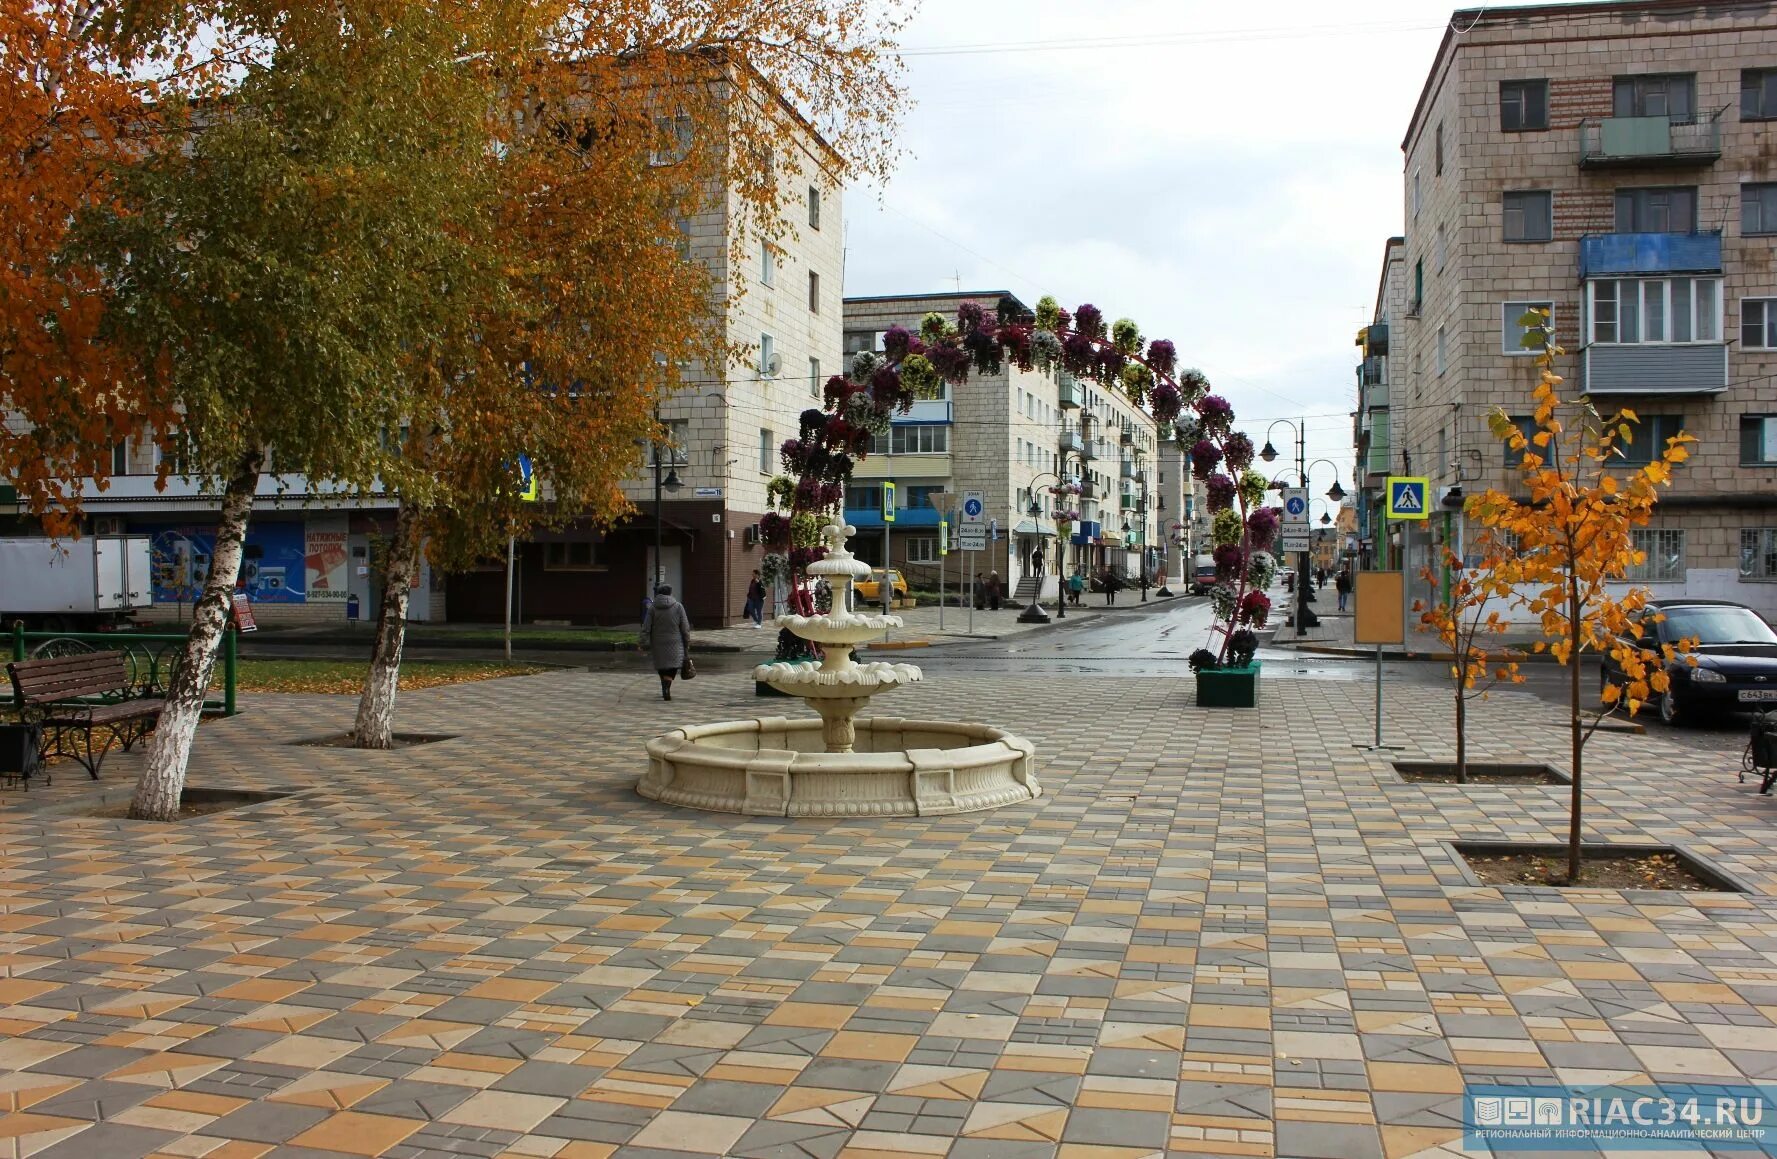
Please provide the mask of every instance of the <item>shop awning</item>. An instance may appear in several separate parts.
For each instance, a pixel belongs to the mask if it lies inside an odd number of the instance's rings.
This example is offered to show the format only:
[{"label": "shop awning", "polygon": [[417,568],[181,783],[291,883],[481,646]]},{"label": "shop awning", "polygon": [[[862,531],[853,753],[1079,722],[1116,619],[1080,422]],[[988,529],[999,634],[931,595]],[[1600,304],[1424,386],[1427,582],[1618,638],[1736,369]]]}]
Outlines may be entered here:
[{"label": "shop awning", "polygon": [[1053,527],[1029,518],[1020,521],[1012,530],[1012,534],[1020,536],[1035,536],[1053,538],[1056,534]]}]

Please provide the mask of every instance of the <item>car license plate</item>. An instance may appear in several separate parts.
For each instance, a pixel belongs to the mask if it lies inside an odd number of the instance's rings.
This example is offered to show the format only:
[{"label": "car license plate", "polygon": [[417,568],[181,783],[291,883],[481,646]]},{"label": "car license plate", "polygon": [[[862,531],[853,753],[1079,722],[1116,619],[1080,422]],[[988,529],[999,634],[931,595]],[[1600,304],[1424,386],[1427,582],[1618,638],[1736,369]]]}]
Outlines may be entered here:
[{"label": "car license plate", "polygon": [[1777,701],[1777,689],[1746,689],[1738,692],[1738,701],[1743,702],[1760,702]]}]

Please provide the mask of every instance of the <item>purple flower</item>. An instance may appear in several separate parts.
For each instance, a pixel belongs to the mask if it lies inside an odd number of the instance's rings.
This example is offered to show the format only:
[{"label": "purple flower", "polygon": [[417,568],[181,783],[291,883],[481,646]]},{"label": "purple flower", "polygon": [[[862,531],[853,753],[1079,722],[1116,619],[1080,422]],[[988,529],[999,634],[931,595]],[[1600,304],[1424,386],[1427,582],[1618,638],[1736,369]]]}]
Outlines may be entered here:
[{"label": "purple flower", "polygon": [[1061,361],[1063,369],[1078,377],[1090,377],[1096,362],[1097,347],[1090,337],[1078,330],[1068,334],[1062,341],[1062,356]]},{"label": "purple flower", "polygon": [[1001,349],[997,339],[983,330],[977,329],[966,332],[963,343],[970,356],[977,371],[985,375],[997,374],[1001,367]]},{"label": "purple flower", "polygon": [[1232,508],[1236,497],[1237,486],[1233,478],[1225,474],[1217,473],[1206,479],[1206,501],[1211,514]]},{"label": "purple flower", "polygon": [[872,378],[870,388],[872,400],[878,413],[884,413],[893,408],[901,391],[901,381],[898,373],[892,368],[885,367],[876,371]]},{"label": "purple flower", "polygon": [[1189,453],[1194,475],[1199,478],[1207,478],[1221,462],[1223,457],[1222,451],[1207,439],[1200,439],[1191,449]]},{"label": "purple flower", "polygon": [[1279,526],[1280,519],[1276,508],[1264,507],[1251,511],[1245,523],[1250,544],[1257,550],[1268,550],[1275,540]]},{"label": "purple flower", "polygon": [[1270,600],[1263,591],[1251,590],[1240,601],[1237,618],[1239,623],[1248,623],[1261,628],[1265,626],[1271,606]]},{"label": "purple flower", "polygon": [[1224,435],[1230,430],[1234,415],[1233,407],[1225,399],[1218,395],[1206,395],[1196,405],[1203,431],[1210,436]]},{"label": "purple flower", "polygon": [[788,544],[791,530],[790,518],[780,513],[773,512],[763,515],[759,522],[759,532],[761,540],[768,548],[779,549]]},{"label": "purple flower", "polygon": [[930,347],[926,352],[927,358],[945,381],[954,384],[960,384],[966,381],[971,361],[969,353],[958,346],[945,343]]},{"label": "purple flower", "polygon": [[815,408],[810,408],[802,411],[799,417],[799,430],[801,439],[809,439],[827,425],[830,416],[825,411]]},{"label": "purple flower", "polygon": [[1088,303],[1079,306],[1074,313],[1074,326],[1077,331],[1091,338],[1103,337],[1105,326],[1103,314],[1095,305]]},{"label": "purple flower", "polygon": [[883,343],[885,356],[892,363],[898,363],[906,357],[910,350],[912,339],[911,333],[899,325],[890,327],[884,332]]},{"label": "purple flower", "polygon": [[1240,573],[1244,559],[1244,554],[1240,546],[1230,544],[1217,546],[1214,550],[1213,555],[1218,580],[1228,581],[1233,579]]},{"label": "purple flower", "polygon": [[1254,447],[1249,437],[1242,432],[1235,432],[1224,439],[1223,446],[1225,457],[1230,469],[1235,472],[1242,472],[1250,466],[1254,457]]},{"label": "purple flower", "polygon": [[785,472],[790,474],[799,475],[803,472],[805,461],[805,445],[798,439],[788,439],[780,446],[780,458]]},{"label": "purple flower", "polygon": [[795,495],[795,505],[799,512],[816,508],[820,505],[820,492],[821,484],[817,477],[805,476],[798,480]]},{"label": "purple flower", "polygon": [[843,504],[845,488],[841,483],[830,482],[821,484],[819,494],[820,506],[824,508],[833,508]]},{"label": "purple flower", "polygon": [[845,419],[838,417],[833,417],[826,420],[824,427],[824,440],[827,447],[832,448],[842,448],[849,445],[850,426]]},{"label": "purple flower", "polygon": [[1170,384],[1162,384],[1153,390],[1150,397],[1151,406],[1156,419],[1163,422],[1172,422],[1177,418],[1182,407],[1182,399],[1177,389]]},{"label": "purple flower", "polygon": [[1149,346],[1147,356],[1148,365],[1159,375],[1171,375],[1176,365],[1176,348],[1171,341],[1163,339],[1154,339]]},{"label": "purple flower", "polygon": [[981,329],[984,321],[984,311],[978,303],[970,302],[964,302],[959,307],[957,313],[957,324],[959,332],[966,335]]},{"label": "purple flower", "polygon": [[1116,383],[1127,358],[1112,346],[1102,346],[1096,351],[1097,376],[1100,381],[1108,383]]}]

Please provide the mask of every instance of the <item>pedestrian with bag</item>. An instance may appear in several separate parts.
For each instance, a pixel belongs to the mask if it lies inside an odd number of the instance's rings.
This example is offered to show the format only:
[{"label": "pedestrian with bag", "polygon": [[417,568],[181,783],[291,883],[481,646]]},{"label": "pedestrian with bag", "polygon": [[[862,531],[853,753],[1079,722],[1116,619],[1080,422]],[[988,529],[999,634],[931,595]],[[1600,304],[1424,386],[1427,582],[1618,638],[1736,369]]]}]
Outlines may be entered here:
[{"label": "pedestrian with bag", "polygon": [[1077,568],[1067,581],[1069,600],[1072,605],[1078,607],[1081,603],[1085,587],[1085,578]]},{"label": "pedestrian with bag", "polygon": [[990,573],[986,587],[986,593],[988,610],[993,611],[1000,610],[1003,587],[998,573],[995,571]]},{"label": "pedestrian with bag", "polygon": [[1347,609],[1348,598],[1354,586],[1354,580],[1348,565],[1341,567],[1335,578],[1335,587],[1337,594],[1337,609],[1342,612]]},{"label": "pedestrian with bag", "polygon": [[753,626],[756,630],[762,627],[762,616],[766,592],[759,571],[754,569],[746,594],[746,602],[743,615],[753,621]]},{"label": "pedestrian with bag", "polygon": [[673,597],[671,585],[660,584],[655,587],[653,601],[642,623],[638,640],[638,648],[649,653],[652,664],[660,678],[662,700],[672,701],[672,684],[676,675],[688,680],[695,677],[696,671],[689,652],[691,640],[689,618],[683,606]]}]

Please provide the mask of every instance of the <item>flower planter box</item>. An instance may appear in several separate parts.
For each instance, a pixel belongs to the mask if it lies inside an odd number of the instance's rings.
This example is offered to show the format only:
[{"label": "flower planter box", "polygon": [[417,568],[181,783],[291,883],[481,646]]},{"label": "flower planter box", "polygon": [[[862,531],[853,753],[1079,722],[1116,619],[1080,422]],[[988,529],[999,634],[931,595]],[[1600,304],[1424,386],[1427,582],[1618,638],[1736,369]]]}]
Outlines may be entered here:
[{"label": "flower planter box", "polygon": [[1255,661],[1248,666],[1235,668],[1203,669],[1196,674],[1196,704],[1200,707],[1257,707],[1257,685],[1262,662]]}]

